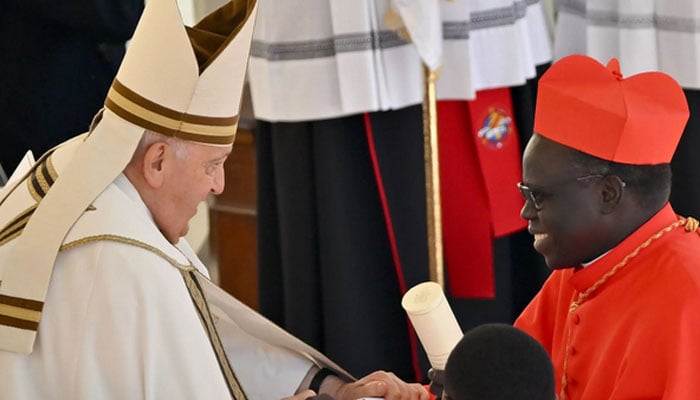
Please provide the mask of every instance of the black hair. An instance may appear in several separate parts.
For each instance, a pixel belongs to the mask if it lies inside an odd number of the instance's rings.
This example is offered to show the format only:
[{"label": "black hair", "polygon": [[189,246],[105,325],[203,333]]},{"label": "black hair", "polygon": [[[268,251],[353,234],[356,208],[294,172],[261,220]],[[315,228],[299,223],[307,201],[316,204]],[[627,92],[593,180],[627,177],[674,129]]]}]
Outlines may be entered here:
[{"label": "black hair", "polygon": [[625,190],[633,195],[642,208],[652,210],[657,210],[668,201],[670,195],[672,174],[670,164],[644,165],[623,164],[606,160],[572,149],[570,159],[572,166],[583,170],[590,174],[598,174],[607,176],[612,175],[619,177],[625,184]]},{"label": "black hair", "polygon": [[458,343],[449,355],[444,372],[444,394],[451,400],[551,400],[556,399],[553,367],[547,352],[535,339],[524,332],[510,325],[493,323],[481,325],[468,331]]}]

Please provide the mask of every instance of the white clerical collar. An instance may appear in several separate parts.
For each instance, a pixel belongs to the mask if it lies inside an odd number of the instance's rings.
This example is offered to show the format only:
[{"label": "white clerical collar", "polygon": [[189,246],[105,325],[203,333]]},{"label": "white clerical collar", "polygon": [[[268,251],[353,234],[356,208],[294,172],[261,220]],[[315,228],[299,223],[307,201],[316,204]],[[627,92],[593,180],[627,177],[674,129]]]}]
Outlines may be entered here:
[{"label": "white clerical collar", "polygon": [[582,268],[585,268],[601,259],[605,256],[610,252],[610,251],[611,250],[607,251],[598,257],[589,262],[583,263],[581,265]]}]

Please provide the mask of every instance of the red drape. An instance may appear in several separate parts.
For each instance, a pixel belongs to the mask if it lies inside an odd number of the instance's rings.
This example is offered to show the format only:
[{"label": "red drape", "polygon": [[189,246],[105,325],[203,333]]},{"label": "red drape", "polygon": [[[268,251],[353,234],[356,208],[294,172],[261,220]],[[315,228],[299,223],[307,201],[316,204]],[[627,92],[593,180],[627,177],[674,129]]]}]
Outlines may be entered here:
[{"label": "red drape", "polygon": [[515,185],[521,178],[521,157],[518,135],[513,118],[513,108],[509,88],[479,91],[474,101],[438,101],[438,129],[444,249],[450,292],[454,297],[479,298],[495,298],[492,242],[493,238],[509,234],[525,227],[527,222],[518,216],[524,202]]}]

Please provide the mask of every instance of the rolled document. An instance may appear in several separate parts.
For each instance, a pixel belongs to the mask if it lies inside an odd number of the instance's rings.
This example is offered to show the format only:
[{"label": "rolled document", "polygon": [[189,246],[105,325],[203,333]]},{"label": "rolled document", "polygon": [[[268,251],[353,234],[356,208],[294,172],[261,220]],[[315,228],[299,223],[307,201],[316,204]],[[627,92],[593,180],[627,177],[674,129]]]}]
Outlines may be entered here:
[{"label": "rolled document", "polygon": [[402,306],[407,313],[416,331],[420,341],[427,354],[430,363],[433,368],[443,370],[449,354],[462,337],[463,333],[452,311],[440,285],[434,282],[425,282],[417,285],[407,291],[402,300]]}]

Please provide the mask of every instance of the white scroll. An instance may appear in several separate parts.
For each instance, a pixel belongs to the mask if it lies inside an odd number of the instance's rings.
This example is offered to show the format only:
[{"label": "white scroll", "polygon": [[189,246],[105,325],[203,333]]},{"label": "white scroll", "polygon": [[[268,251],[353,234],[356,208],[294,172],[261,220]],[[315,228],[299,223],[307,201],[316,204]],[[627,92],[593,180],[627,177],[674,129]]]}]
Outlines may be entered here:
[{"label": "white scroll", "polygon": [[463,333],[452,311],[440,285],[434,282],[425,282],[417,285],[407,291],[402,300],[402,306],[407,313],[427,354],[430,363],[433,368],[443,370],[449,354],[462,337]]}]

